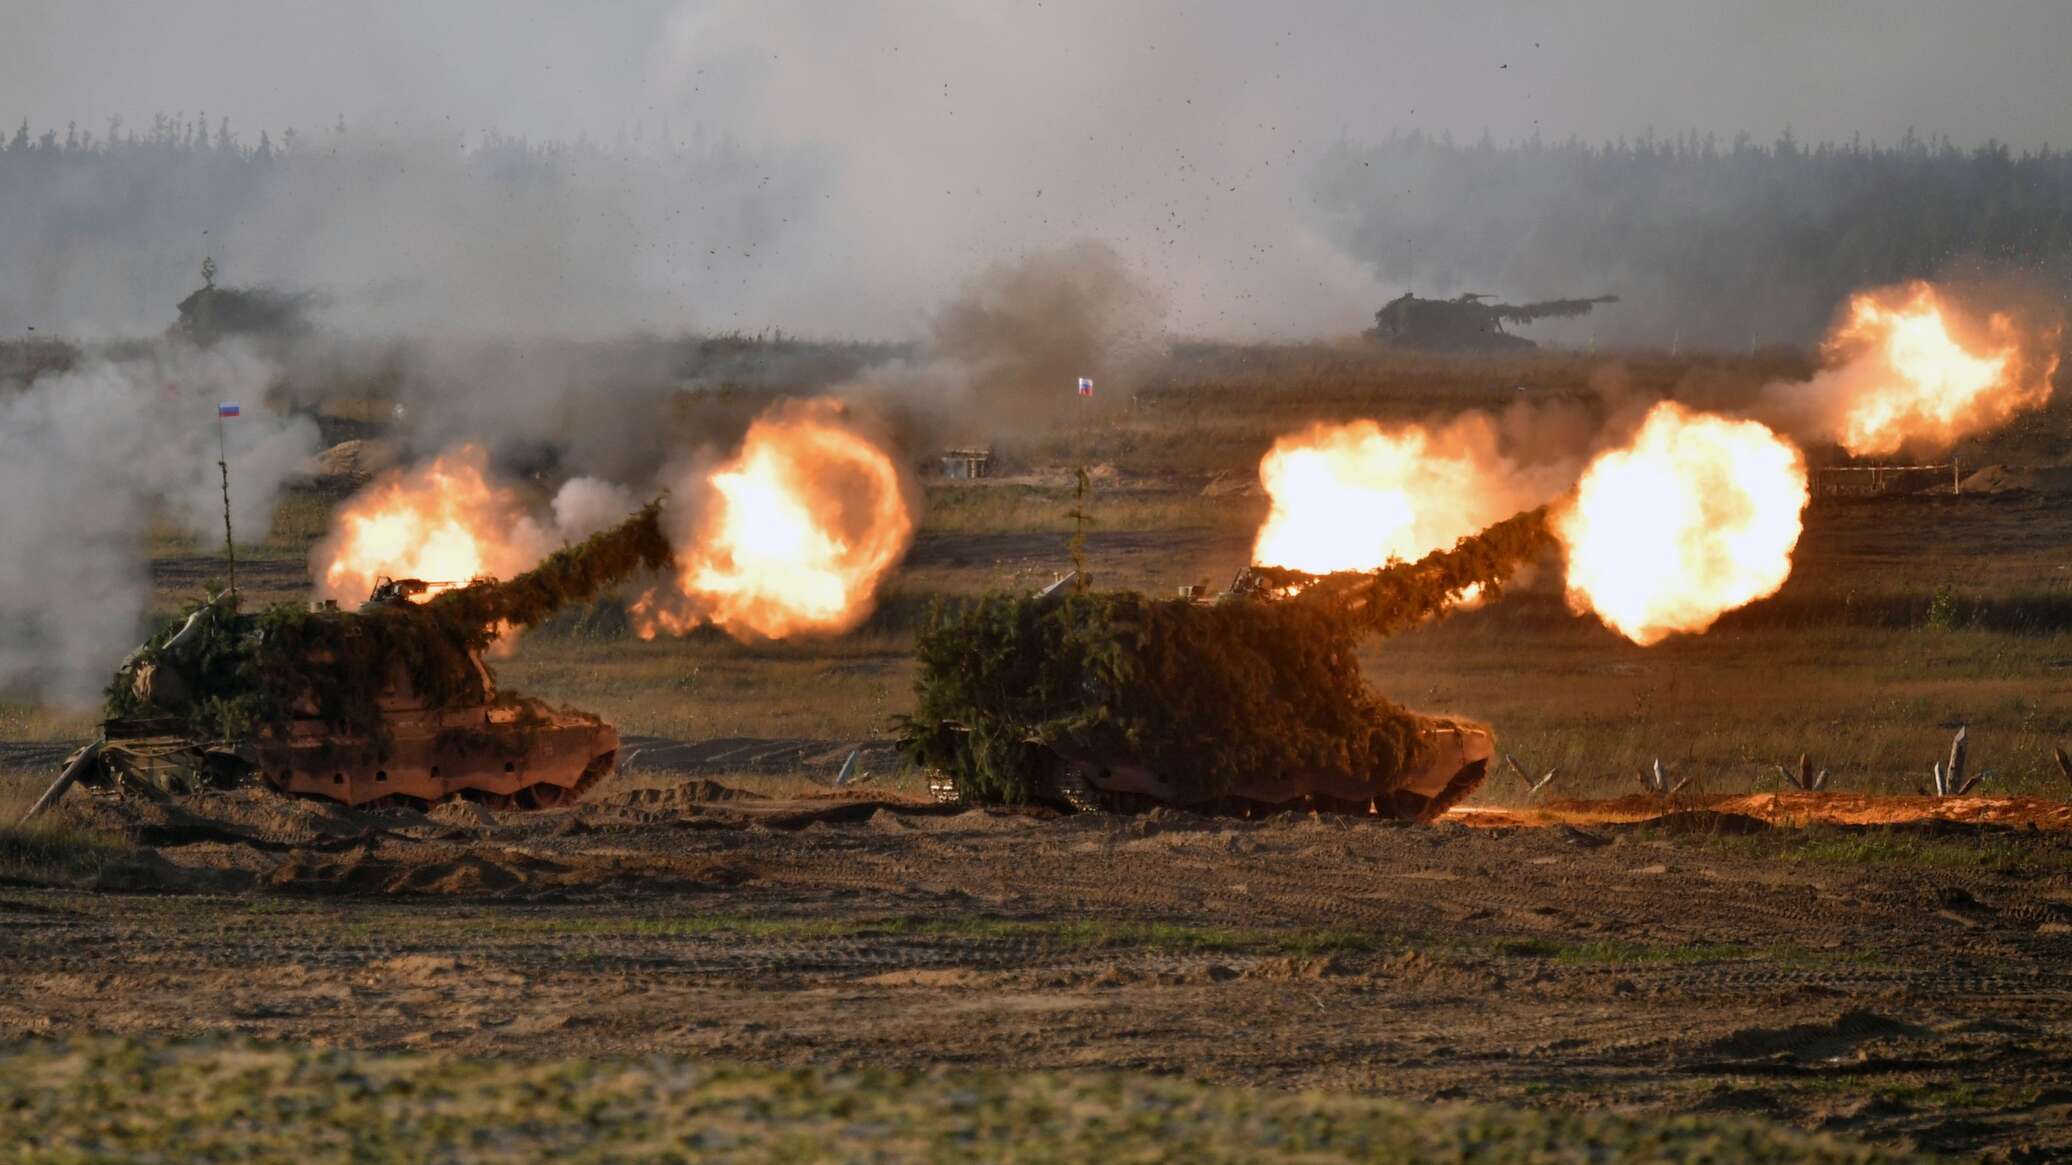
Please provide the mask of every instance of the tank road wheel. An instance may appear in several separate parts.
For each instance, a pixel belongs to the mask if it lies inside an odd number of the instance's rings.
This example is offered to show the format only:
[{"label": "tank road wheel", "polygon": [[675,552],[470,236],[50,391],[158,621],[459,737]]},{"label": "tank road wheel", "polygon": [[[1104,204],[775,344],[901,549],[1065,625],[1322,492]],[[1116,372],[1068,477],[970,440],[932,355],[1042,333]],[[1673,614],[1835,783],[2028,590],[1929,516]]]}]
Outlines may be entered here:
[{"label": "tank road wheel", "polygon": [[470,788],[451,794],[441,800],[462,800],[481,805],[492,812],[499,813],[513,809],[516,805],[515,795],[507,795]]},{"label": "tank road wheel", "polygon": [[542,783],[523,787],[513,792],[511,800],[518,811],[528,811],[554,807],[559,804],[564,790],[559,786]]},{"label": "tank road wheel", "polygon": [[1086,766],[1078,761],[1060,764],[1049,778],[1038,798],[1074,812],[1131,815],[1147,812],[1161,804],[1159,800],[1148,795],[1099,789],[1089,781]]},{"label": "tank road wheel", "polygon": [[382,810],[397,809],[426,812],[431,808],[432,802],[420,797],[403,794],[392,794],[362,804],[358,808],[369,810]]},{"label": "tank road wheel", "polygon": [[1310,794],[1307,798],[1308,807],[1320,814],[1331,814],[1363,817],[1373,815],[1375,809],[1373,801],[1358,801],[1321,794]]}]

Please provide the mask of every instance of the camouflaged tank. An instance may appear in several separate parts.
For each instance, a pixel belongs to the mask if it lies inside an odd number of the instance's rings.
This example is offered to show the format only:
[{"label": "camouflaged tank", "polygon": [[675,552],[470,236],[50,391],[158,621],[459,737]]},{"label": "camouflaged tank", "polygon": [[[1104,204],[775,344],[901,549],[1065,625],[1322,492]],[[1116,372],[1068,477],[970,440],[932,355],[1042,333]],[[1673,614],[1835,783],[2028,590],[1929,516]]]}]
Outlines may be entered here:
[{"label": "camouflaged tank", "polygon": [[1496,747],[1490,729],[1465,719],[1408,711],[1367,688],[1356,651],[1362,634],[1384,634],[1451,610],[1473,586],[1488,594],[1552,545],[1543,510],[1520,515],[1422,559],[1377,570],[1319,576],[1253,567],[1225,594],[1206,601],[1192,588],[1175,599],[1090,590],[1077,574],[1036,595],[990,597],[943,611],[918,639],[917,711],[901,723],[901,744],[940,801],[1003,804],[1040,802],[1072,810],[1135,812],[1161,806],[1245,817],[1300,808],[1428,822],[1472,793],[1485,778]]},{"label": "camouflaged tank", "polygon": [[1618,296],[1604,295],[1590,298],[1544,301],[1521,305],[1484,302],[1489,296],[1469,292],[1449,300],[1425,299],[1406,293],[1375,312],[1376,325],[1365,333],[1366,337],[1391,347],[1431,351],[1493,351],[1530,349],[1536,347],[1533,341],[1506,331],[1505,324],[1521,324],[1544,318],[1569,318],[1584,315],[1597,305],[1617,302]]},{"label": "camouflaged tank", "polygon": [[98,790],[160,797],[249,784],[359,806],[389,804],[420,806],[455,797],[523,810],[569,803],[616,767],[617,729],[596,716],[499,690],[482,653],[502,628],[532,627],[566,603],[585,601],[635,571],[665,567],[671,559],[652,504],[617,527],[558,553],[510,581],[482,580],[444,589],[415,580],[385,581],[361,608],[277,606],[253,615],[239,612],[227,594],[209,600],[125,659],[110,687],[103,738],[74,756],[46,803],[74,780]]}]

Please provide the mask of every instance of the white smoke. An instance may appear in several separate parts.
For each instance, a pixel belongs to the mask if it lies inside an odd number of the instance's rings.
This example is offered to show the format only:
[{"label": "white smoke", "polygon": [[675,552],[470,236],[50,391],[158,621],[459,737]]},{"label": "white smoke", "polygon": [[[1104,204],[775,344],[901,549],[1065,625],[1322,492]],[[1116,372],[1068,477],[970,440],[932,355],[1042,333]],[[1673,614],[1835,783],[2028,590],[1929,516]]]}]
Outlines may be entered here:
[{"label": "white smoke", "polygon": [[560,487],[552,501],[555,528],[564,541],[575,542],[605,529],[623,520],[637,505],[634,494],[624,486],[594,477],[580,477],[569,480]]},{"label": "white smoke", "polygon": [[67,372],[44,374],[0,402],[0,546],[0,690],[80,703],[91,698],[138,639],[151,594],[146,541],[159,521],[209,547],[220,546],[223,520],[216,409],[224,401],[238,402],[243,415],[224,424],[231,473],[232,520],[244,539],[255,539],[269,528],[281,485],[314,450],[319,436],[312,420],[269,414],[262,401],[275,372],[270,364],[242,346],[224,345],[204,352],[182,344],[164,344],[124,359],[89,357]]},{"label": "white smoke", "polygon": [[680,4],[657,47],[658,101],[727,109],[730,127],[767,147],[810,148],[829,159],[834,182],[824,209],[770,239],[739,295],[766,319],[834,321],[854,334],[907,335],[975,271],[1028,253],[1093,240],[1113,248],[1169,307],[1174,327],[1190,333],[1249,337],[1341,331],[1357,326],[1382,298],[1373,277],[1325,237],[1305,165],[1344,128],[1342,100],[1302,67],[1305,53],[1286,37],[1312,21],[1260,18],[1263,10],[1183,11],[1158,6],[1075,3],[1011,7],[915,2],[843,8],[784,0]]}]

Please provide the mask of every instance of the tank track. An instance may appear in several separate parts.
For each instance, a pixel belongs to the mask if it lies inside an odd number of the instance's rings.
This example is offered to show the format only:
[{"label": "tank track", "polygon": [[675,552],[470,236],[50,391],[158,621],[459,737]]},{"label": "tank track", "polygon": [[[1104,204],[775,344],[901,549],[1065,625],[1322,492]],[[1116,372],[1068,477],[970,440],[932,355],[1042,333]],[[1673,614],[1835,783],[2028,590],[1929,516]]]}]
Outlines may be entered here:
[{"label": "tank track", "polygon": [[[1159,804],[1155,799],[1128,794],[1119,794],[1096,789],[1078,774],[1069,773],[1051,778],[1042,801],[1079,813],[1102,812],[1124,814],[1143,812]],[[927,787],[931,798],[936,804],[955,805],[968,803],[954,775],[932,769],[927,776]]]}]

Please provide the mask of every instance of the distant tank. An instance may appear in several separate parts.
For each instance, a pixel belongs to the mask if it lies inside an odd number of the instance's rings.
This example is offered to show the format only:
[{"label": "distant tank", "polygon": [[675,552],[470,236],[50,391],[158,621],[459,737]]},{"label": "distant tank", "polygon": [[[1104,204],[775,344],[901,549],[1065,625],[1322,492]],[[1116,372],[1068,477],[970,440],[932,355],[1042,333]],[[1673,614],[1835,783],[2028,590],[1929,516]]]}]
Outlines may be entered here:
[{"label": "distant tank", "polygon": [[1407,293],[1389,302],[1375,314],[1376,324],[1365,335],[1388,346],[1431,351],[1497,351],[1536,348],[1535,342],[1505,331],[1504,324],[1522,324],[1544,318],[1569,318],[1584,315],[1598,304],[1619,302],[1616,295],[1603,295],[1590,298],[1553,300],[1519,305],[1486,302],[1488,295],[1467,292],[1451,300],[1423,299]]},{"label": "distant tank", "polygon": [[943,617],[920,636],[917,711],[901,724],[902,747],[928,773],[931,793],[942,802],[1047,803],[1069,810],[1131,812],[1166,806],[1213,814],[1248,816],[1294,809],[1430,821],[1473,792],[1484,780],[1496,747],[1490,729],[1464,719],[1408,712],[1369,690],[1361,677],[1355,646],[1361,633],[1388,633],[1450,609],[1471,586],[1492,590],[1551,545],[1542,511],[1530,511],[1410,564],[1320,577],[1255,566],[1222,596],[1157,599],[1135,592],[1091,592],[1072,578],[1034,596],[991,596]]},{"label": "distant tank", "polygon": [[196,607],[183,622],[131,653],[111,683],[103,738],[76,755],[42,807],[74,779],[96,789],[156,797],[250,784],[351,805],[421,805],[458,797],[502,808],[540,808],[571,802],[615,767],[619,742],[615,728],[598,717],[499,691],[481,654],[501,629],[534,626],[564,604],[586,600],[636,571],[669,565],[669,548],[652,504],[618,526],[550,557],[541,565],[508,581],[480,580],[446,589],[416,580],[384,581],[357,611],[284,605],[245,615],[224,594]]},{"label": "distant tank", "polygon": [[229,336],[282,337],[301,335],[310,329],[305,315],[314,297],[309,293],[288,292],[269,288],[243,288],[217,287],[215,280],[217,270],[212,260],[205,259],[202,270],[204,286],[188,295],[176,305],[178,316],[170,331],[204,346]]}]

